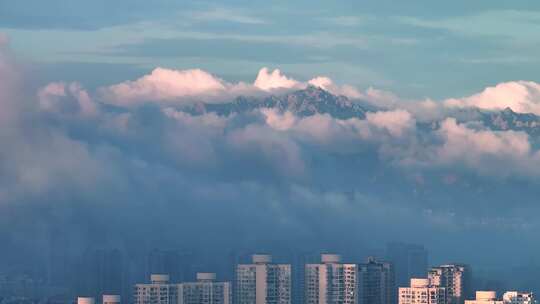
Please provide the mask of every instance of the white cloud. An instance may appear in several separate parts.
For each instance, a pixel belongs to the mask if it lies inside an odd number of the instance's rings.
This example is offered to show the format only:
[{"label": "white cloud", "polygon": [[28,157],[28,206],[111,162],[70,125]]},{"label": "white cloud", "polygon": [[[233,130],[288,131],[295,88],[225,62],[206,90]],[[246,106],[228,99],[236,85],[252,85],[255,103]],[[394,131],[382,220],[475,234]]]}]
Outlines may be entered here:
[{"label": "white cloud", "polygon": [[526,156],[530,153],[531,149],[527,134],[523,132],[505,131],[477,130],[468,128],[463,124],[458,124],[454,118],[447,118],[442,122],[440,130],[438,132],[445,140],[444,144],[439,150],[439,155],[442,161],[451,161],[457,158],[462,159],[464,158],[472,163],[477,163],[478,157],[490,155],[497,157],[507,157],[519,159]]},{"label": "white cloud", "polygon": [[233,130],[227,137],[227,142],[236,153],[241,153],[244,159],[250,159],[255,160],[260,159],[267,164],[267,168],[276,172],[281,175],[291,178],[303,176],[305,174],[306,166],[302,157],[302,147],[292,138],[260,125],[251,124],[244,127]]},{"label": "white cloud", "polygon": [[513,131],[494,131],[487,129],[477,129],[471,128],[464,124],[457,123],[454,118],[446,118],[435,133],[443,143],[439,144],[435,142],[422,148],[429,155],[428,166],[435,168],[439,166],[459,168],[466,168],[481,175],[493,178],[504,178],[510,176],[539,177],[540,155],[538,151],[533,150],[528,136],[525,132]]},{"label": "white cloud", "polygon": [[151,73],[133,81],[127,81],[100,89],[103,102],[124,106],[130,106],[145,103],[174,104],[180,104],[188,102],[199,101],[215,102],[228,101],[240,95],[258,96],[278,91],[298,89],[306,85],[284,75],[277,69],[271,72],[266,68],[261,68],[253,85],[241,82],[235,83],[229,83],[205,71],[199,69],[183,70],[176,70],[161,68],[156,68]]},{"label": "white cloud", "polygon": [[164,101],[173,101],[181,97],[195,97],[201,95],[211,95],[216,96],[224,91],[227,85],[224,81],[200,69],[184,70],[173,70],[162,68],[156,68],[151,73],[140,78],[134,81],[128,81],[105,88],[102,91],[105,96],[106,101],[121,105],[128,105],[132,103],[136,103],[159,100]]},{"label": "white cloud", "polygon": [[282,93],[292,90],[302,89],[309,85],[315,85],[334,94],[346,96],[353,99],[367,97],[371,98],[368,91],[367,95],[360,92],[351,85],[337,85],[329,77],[315,77],[307,82],[303,82],[286,76],[278,69],[270,70],[264,66],[259,71],[253,85],[242,82],[232,83],[228,82],[200,69],[180,70],[175,70],[163,68],[156,68],[151,73],[132,81],[127,81],[100,89],[102,102],[123,106],[131,106],[146,103],[157,103],[167,105],[179,104],[196,101],[216,102],[229,101],[238,96],[244,95],[251,96],[259,96]]},{"label": "white cloud", "polygon": [[337,16],[335,17],[324,18],[321,20],[323,20],[330,24],[345,27],[353,27],[358,26],[364,23],[365,23],[368,18],[369,17],[362,16],[364,17],[352,16]]},{"label": "white cloud", "polygon": [[81,85],[77,83],[69,83],[55,82],[47,85],[38,91],[38,100],[41,110],[58,113],[59,114],[77,114],[88,117],[95,116],[99,110],[98,105],[92,100],[87,91],[83,89]]},{"label": "white cloud", "polygon": [[312,79],[308,82],[308,84],[319,87],[335,95],[341,95],[345,96],[349,98],[356,99],[365,96],[356,89],[352,86],[348,85],[344,85],[340,86],[335,84],[330,78],[324,76],[320,76]]},{"label": "white cloud", "polygon": [[513,111],[523,113],[532,113],[540,115],[540,84],[529,81],[516,81],[501,83],[493,87],[488,87],[481,92],[472,96],[458,99],[448,99],[443,103],[448,107],[477,107],[482,109],[495,110],[501,110],[507,107],[511,108]]},{"label": "white cloud", "polygon": [[223,21],[235,23],[255,25],[260,24],[264,24],[267,22],[260,18],[249,15],[242,11],[225,8],[214,8],[204,11],[194,11],[184,15],[185,17],[191,20],[202,22],[215,21]]},{"label": "white cloud", "polygon": [[256,87],[260,89],[265,91],[269,91],[275,89],[288,89],[296,87],[300,85],[299,82],[291,78],[289,78],[282,74],[279,69],[274,69],[271,73],[268,68],[264,67],[259,71],[256,79],[253,84]]},{"label": "white cloud", "polygon": [[271,128],[282,131],[287,130],[294,126],[296,120],[296,116],[292,114],[292,113],[288,111],[282,114],[275,109],[262,109],[261,111],[266,118],[266,122]]},{"label": "white cloud", "polygon": [[396,137],[400,137],[405,133],[415,128],[415,121],[411,114],[404,110],[395,110],[393,111],[382,111],[371,113],[367,113],[366,118],[368,122],[377,127],[383,129],[387,130],[392,136]]}]

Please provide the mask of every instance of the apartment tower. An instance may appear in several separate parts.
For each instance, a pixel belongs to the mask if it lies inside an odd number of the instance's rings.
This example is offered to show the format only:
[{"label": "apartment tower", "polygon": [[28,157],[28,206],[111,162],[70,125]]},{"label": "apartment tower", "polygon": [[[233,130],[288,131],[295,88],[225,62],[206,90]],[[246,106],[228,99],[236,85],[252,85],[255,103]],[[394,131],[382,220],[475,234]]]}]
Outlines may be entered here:
[{"label": "apartment tower", "polygon": [[358,269],[356,264],[348,264],[342,263],[340,255],[330,254],[321,254],[321,264],[305,264],[305,293],[304,298],[306,304],[358,304]]},{"label": "apartment tower", "polygon": [[271,255],[263,255],[257,254],[252,256],[252,264],[241,264],[237,265],[236,274],[236,281],[235,304],[291,304],[291,264],[273,264]]}]

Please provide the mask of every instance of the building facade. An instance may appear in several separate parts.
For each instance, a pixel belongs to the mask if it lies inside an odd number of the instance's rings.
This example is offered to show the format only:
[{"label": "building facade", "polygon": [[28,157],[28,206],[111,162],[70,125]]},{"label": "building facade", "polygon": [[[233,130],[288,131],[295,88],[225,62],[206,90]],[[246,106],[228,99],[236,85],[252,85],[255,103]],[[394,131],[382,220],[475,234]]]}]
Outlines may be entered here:
[{"label": "building facade", "polygon": [[169,283],[169,275],[159,274],[151,274],[151,282],[147,284],[136,284],[134,292],[134,304],[177,304],[177,285]]},{"label": "building facade", "polygon": [[230,282],[215,282],[216,277],[215,273],[197,273],[197,282],[189,282],[178,284],[178,304],[232,304],[232,291]]},{"label": "building facade", "polygon": [[449,264],[447,265],[443,265],[431,268],[428,273],[428,277],[432,285],[444,287],[446,292],[446,300],[447,304],[463,304],[466,298],[471,296],[470,292],[471,288],[470,286],[471,282],[471,273],[469,265],[459,264]]},{"label": "building facade", "polygon": [[305,264],[305,293],[304,298],[306,304],[358,304],[358,268],[356,264],[347,264],[341,263],[341,256],[333,254],[321,254],[321,264]]},{"label": "building facade", "polygon": [[237,265],[236,274],[236,285],[235,300],[236,304],[291,304],[291,264],[273,264],[271,255],[252,255],[252,264],[241,264]]},{"label": "building facade", "polygon": [[411,278],[409,287],[400,287],[398,293],[398,304],[445,304],[446,296],[444,287],[435,286],[431,284],[429,279],[423,278]]},{"label": "building facade", "polygon": [[536,300],[534,294],[531,292],[508,291],[503,294],[503,303],[506,304],[535,304]]},{"label": "building facade", "polygon": [[496,293],[495,291],[476,291],[476,298],[473,300],[465,300],[465,304],[503,304],[503,301],[499,300],[497,300]]},{"label": "building facade", "polygon": [[358,266],[358,283],[359,304],[395,304],[395,292],[396,294],[395,278],[392,263],[379,261],[372,257],[368,257],[366,263],[360,264]]},{"label": "building facade", "polygon": [[169,275],[157,274],[151,275],[151,283],[147,284],[136,284],[134,292],[134,304],[232,304],[232,288],[230,282],[215,282],[216,277],[215,273],[197,273],[197,282],[169,283]]}]

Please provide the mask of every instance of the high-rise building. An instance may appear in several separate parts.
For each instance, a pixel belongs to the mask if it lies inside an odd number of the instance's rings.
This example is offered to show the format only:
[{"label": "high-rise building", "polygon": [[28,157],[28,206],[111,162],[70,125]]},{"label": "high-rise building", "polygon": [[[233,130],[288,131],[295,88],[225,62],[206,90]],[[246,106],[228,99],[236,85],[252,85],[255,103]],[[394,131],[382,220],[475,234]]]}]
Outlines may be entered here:
[{"label": "high-rise building", "polygon": [[471,273],[469,265],[459,264],[449,264],[447,265],[443,265],[431,268],[428,273],[428,277],[432,285],[444,287],[446,291],[446,300],[447,304],[463,304],[466,298],[470,297],[471,283]]},{"label": "high-rise building", "polygon": [[[215,273],[197,273],[197,282],[169,283],[170,278],[169,275],[159,274],[155,274],[151,275],[151,283],[147,284],[136,284],[134,292],[134,303],[137,304],[232,304],[231,282],[215,282],[216,277]],[[104,304],[106,304],[104,295]]]},{"label": "high-rise building", "polygon": [[151,283],[147,284],[136,284],[134,292],[134,304],[177,304],[177,285],[169,283],[169,275],[161,274],[151,274]]},{"label": "high-rise building", "polygon": [[427,276],[428,260],[428,251],[421,245],[402,243],[389,243],[386,250],[387,260],[393,263],[396,281],[396,286],[407,286],[411,278],[423,278]]},{"label": "high-rise building", "polygon": [[321,254],[321,264],[305,264],[305,293],[304,298],[306,304],[358,304],[358,271],[356,264],[347,264],[341,263],[341,256],[333,254]]},{"label": "high-rise building", "polygon": [[435,286],[431,284],[429,279],[423,278],[411,278],[409,287],[400,287],[398,293],[398,304],[445,304],[445,291],[444,287]]},{"label": "high-rise building", "polygon": [[197,273],[197,282],[185,282],[178,285],[178,304],[232,304],[232,299],[231,282],[215,282],[216,277],[215,273]]},{"label": "high-rise building", "polygon": [[495,291],[476,291],[476,299],[474,300],[465,300],[464,303],[467,304],[503,304],[503,301],[497,300]]},{"label": "high-rise building", "polygon": [[394,272],[392,263],[388,262],[378,261],[372,257],[368,257],[366,263],[359,264],[358,267],[359,304],[395,304],[395,292],[396,290]]},{"label": "high-rise building", "polygon": [[235,300],[237,304],[291,304],[291,264],[273,264],[272,259],[270,255],[252,255],[253,264],[241,264],[237,265],[236,274],[236,287]]},{"label": "high-rise building", "polygon": [[534,294],[531,292],[508,291],[503,294],[503,303],[506,304],[535,304],[536,302]]}]

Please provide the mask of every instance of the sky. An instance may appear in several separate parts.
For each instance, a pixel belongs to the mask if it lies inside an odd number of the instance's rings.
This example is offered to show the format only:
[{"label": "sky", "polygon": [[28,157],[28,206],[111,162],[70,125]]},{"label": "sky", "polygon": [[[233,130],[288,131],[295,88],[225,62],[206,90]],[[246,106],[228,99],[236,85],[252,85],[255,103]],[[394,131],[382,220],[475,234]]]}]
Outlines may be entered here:
[{"label": "sky", "polygon": [[[530,118],[540,116],[539,51],[540,4],[532,1],[254,1],[59,1],[0,1],[0,243],[7,245],[0,255],[0,269],[40,269],[54,256],[66,257],[65,265],[76,265],[76,258],[91,248],[119,248],[128,252],[174,248],[198,252],[303,252],[340,251],[350,258],[380,252],[386,242],[399,241],[426,244],[434,264],[460,260],[484,268],[500,268],[502,260],[512,267],[538,264],[540,141],[534,120],[529,126],[532,131],[503,129],[499,114],[506,108]],[[303,116],[293,112],[261,109],[228,115],[193,114],[193,103],[224,104],[240,96],[259,98],[289,94],[306,89],[307,93],[376,109],[363,117],[341,118],[326,114]],[[488,125],[479,115],[486,112],[494,125]],[[516,287],[532,288],[536,281],[528,281]],[[313,93],[313,85],[325,91]]]},{"label": "sky", "polygon": [[371,86],[399,93],[403,96],[415,98],[444,98],[469,95],[487,86],[510,80],[537,80],[539,41],[538,35],[539,5],[533,1],[454,1],[442,4],[427,0],[401,2],[387,1],[189,1],[96,1],[91,2],[58,0],[44,1],[0,1],[0,30],[9,36],[12,47],[18,54],[40,66],[39,74],[41,81],[78,79],[90,86],[98,86],[142,75],[157,66],[182,69],[202,68],[229,80],[251,80],[262,66],[278,68],[298,78],[308,78],[315,74],[323,74],[339,82],[366,88]]}]

